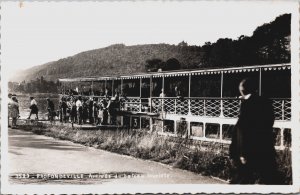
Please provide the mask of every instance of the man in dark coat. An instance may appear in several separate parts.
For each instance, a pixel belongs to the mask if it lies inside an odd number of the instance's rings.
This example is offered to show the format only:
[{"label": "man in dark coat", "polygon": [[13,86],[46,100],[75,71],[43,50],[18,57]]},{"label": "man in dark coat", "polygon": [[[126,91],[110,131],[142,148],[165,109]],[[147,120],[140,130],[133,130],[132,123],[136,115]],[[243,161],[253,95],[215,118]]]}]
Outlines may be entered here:
[{"label": "man in dark coat", "polygon": [[257,95],[256,94],[256,83],[249,79],[244,79],[240,84],[239,89],[243,99],[241,104],[239,117],[234,130],[230,147],[230,158],[232,159],[236,169],[233,173],[231,183],[236,184],[251,184],[255,183],[266,184],[277,184],[277,172],[275,155],[276,155],[274,147],[275,142],[273,134],[273,129],[274,117],[273,108],[270,100]]},{"label": "man in dark coat", "polygon": [[55,116],[54,111],[54,105],[53,101],[50,100],[50,98],[45,99],[47,100],[47,104],[48,116],[49,121],[53,121]]}]

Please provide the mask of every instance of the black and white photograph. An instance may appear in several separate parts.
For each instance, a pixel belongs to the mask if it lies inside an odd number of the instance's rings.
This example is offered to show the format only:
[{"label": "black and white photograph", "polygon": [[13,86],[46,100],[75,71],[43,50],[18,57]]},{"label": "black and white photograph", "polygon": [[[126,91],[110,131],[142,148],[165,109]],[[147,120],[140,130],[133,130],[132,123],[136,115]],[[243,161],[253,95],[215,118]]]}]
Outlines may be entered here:
[{"label": "black and white photograph", "polygon": [[300,138],[299,36],[299,3],[295,1],[94,1],[20,1],[1,1],[1,193],[24,193],[28,194],[55,193],[211,193],[235,192],[240,193],[296,193],[300,190],[299,159]]}]

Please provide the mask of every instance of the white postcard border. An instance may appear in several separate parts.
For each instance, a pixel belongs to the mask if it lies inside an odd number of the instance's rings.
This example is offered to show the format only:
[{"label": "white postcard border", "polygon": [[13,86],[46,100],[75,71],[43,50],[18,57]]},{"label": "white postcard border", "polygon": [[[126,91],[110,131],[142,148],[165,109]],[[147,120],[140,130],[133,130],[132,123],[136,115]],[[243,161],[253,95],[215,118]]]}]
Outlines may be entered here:
[{"label": "white postcard border", "polygon": [[[292,51],[291,62],[292,76],[291,80],[292,84],[292,103],[293,107],[292,112],[292,122],[293,132],[292,137],[293,143],[292,147],[293,181],[293,185],[274,186],[272,185],[267,186],[263,185],[248,185],[244,186],[240,185],[194,185],[144,185],[105,185],[101,186],[91,185],[22,185],[12,185],[8,183],[8,170],[9,164],[7,160],[8,155],[7,124],[7,98],[8,92],[6,68],[4,64],[1,63],[1,126],[1,193],[14,193],[21,194],[25,193],[30,194],[39,193],[37,194],[46,193],[102,193],[115,193],[119,194],[128,193],[132,194],[137,193],[199,193],[203,192],[208,193],[230,193],[234,192],[253,193],[253,192],[260,193],[289,193],[299,191],[300,187],[300,155],[300,90],[299,48],[299,2],[288,2],[294,7],[291,9],[292,17],[292,26],[291,47]],[[1,47],[1,53],[5,52],[5,48]],[[1,62],[5,61],[1,57]]]}]

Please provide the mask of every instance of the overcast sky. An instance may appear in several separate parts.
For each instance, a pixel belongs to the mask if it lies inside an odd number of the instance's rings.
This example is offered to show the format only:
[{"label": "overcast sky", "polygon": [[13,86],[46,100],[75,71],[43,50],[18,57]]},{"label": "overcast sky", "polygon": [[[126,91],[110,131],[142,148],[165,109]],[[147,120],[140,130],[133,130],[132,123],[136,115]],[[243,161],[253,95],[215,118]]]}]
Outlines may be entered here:
[{"label": "overcast sky", "polygon": [[273,20],[278,16],[285,13],[290,13],[293,4],[278,2],[221,2],[193,1],[177,2],[164,1],[153,2],[149,1],[143,2],[126,1],[122,2],[103,2],[23,2],[21,9],[18,2],[1,2],[1,32],[2,54],[2,68],[6,69],[9,75],[17,69],[23,69],[53,61],[84,51],[108,46],[112,44],[121,43],[128,45],[159,43],[177,44],[184,40],[190,45],[203,45],[206,41],[214,42],[220,38],[237,38],[241,35],[251,36],[256,27]]}]

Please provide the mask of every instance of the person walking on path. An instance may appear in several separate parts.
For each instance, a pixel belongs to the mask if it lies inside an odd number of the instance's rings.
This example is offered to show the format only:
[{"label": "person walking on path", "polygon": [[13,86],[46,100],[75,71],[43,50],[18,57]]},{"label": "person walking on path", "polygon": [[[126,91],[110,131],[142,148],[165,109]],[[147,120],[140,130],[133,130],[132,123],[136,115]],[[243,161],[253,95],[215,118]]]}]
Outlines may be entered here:
[{"label": "person walking on path", "polygon": [[234,167],[232,174],[230,183],[235,184],[278,184],[278,172],[276,162],[275,142],[273,134],[273,129],[274,117],[273,108],[270,100],[267,99],[256,94],[256,83],[250,79],[243,79],[239,85],[239,89],[243,99],[240,108],[240,113],[232,135],[232,140],[229,151],[230,157],[232,159]]},{"label": "person walking on path", "polygon": [[17,119],[19,116],[19,106],[16,96],[12,96],[12,100],[11,98],[12,101],[10,103],[10,116],[12,119],[12,128],[16,128],[17,124]]},{"label": "person walking on path", "polygon": [[30,109],[31,109],[29,117],[26,119],[30,119],[32,114],[36,114],[36,120],[38,120],[38,109],[36,99],[35,101],[34,97],[30,97]]},{"label": "person walking on path", "polygon": [[68,107],[65,97],[62,97],[61,100],[60,107],[59,105],[60,117],[60,122],[65,122],[66,124],[67,120],[67,111]]},{"label": "person walking on path", "polygon": [[10,92],[8,95],[8,127],[11,127],[10,124],[11,111],[12,111],[11,107],[13,100],[12,99],[12,95]]}]

